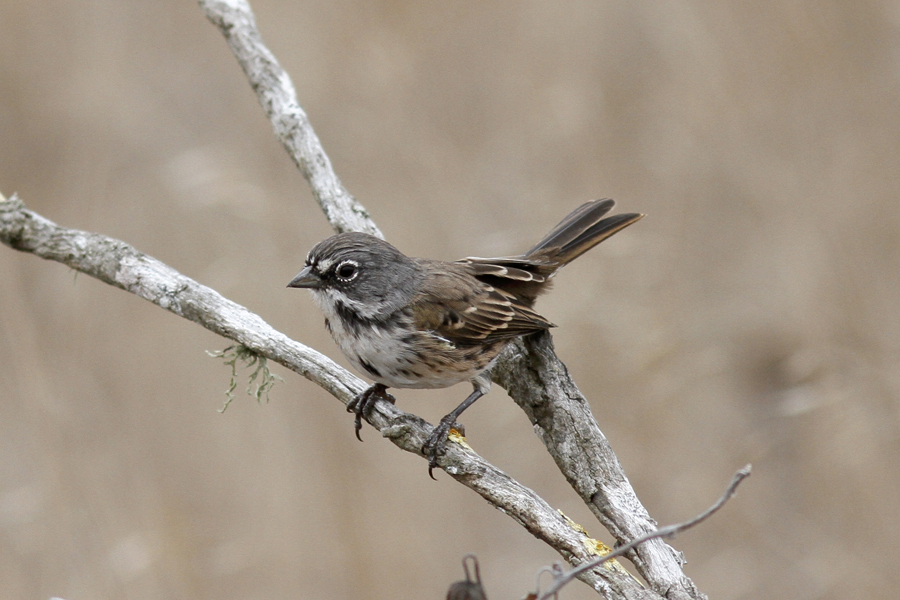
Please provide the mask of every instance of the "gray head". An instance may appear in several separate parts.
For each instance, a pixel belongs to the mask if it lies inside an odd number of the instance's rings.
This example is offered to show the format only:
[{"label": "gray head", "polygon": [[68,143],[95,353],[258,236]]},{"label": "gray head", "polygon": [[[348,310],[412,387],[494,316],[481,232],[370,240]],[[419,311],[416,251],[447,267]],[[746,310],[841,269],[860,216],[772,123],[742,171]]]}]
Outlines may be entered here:
[{"label": "gray head", "polygon": [[316,244],[307,255],[304,269],[289,283],[287,287],[306,288],[312,291],[318,302],[339,302],[365,319],[390,314],[404,305],[416,293],[419,266],[390,244],[369,234],[350,232],[335,235]]}]

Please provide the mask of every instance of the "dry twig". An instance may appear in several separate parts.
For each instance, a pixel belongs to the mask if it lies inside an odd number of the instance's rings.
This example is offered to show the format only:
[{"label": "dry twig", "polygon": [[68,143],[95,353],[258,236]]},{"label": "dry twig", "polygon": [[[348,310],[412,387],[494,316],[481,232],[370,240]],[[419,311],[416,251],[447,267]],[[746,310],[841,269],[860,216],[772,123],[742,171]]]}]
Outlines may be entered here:
[{"label": "dry twig", "polygon": [[621,546],[601,557],[565,572],[557,569],[550,569],[554,574],[554,580],[550,587],[537,598],[537,600],[549,600],[557,594],[564,586],[583,573],[596,568],[609,561],[625,555],[639,545],[656,538],[672,538],[679,533],[695,526],[710,517],[721,508],[735,494],[740,483],[751,475],[751,466],[749,464],[736,472],[724,493],[712,506],[690,520],[661,528]]}]

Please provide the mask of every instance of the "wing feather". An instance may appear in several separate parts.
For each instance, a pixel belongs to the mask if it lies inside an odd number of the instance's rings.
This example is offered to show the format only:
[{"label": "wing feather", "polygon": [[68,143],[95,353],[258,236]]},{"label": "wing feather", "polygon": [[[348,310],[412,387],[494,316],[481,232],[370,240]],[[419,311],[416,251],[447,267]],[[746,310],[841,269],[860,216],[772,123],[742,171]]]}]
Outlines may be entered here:
[{"label": "wing feather", "polygon": [[[432,330],[438,335],[458,345],[473,345],[513,338],[553,327],[551,323],[520,301],[512,294],[488,284],[474,277],[465,264],[457,263],[445,263],[441,270],[433,270],[411,302],[412,314],[418,328]],[[493,277],[501,277],[499,269],[491,269]]]}]

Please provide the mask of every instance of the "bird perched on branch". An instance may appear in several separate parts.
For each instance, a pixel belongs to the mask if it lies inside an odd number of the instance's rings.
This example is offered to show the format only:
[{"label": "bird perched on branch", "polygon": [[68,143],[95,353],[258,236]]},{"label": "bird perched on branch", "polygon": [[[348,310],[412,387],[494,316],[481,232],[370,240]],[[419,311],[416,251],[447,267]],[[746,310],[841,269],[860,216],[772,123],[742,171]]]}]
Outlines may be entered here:
[{"label": "bird perched on branch", "polygon": [[394,403],[387,388],[443,388],[469,380],[475,390],[437,425],[422,448],[429,461],[430,476],[450,431],[463,411],[491,388],[490,368],[506,344],[514,338],[554,327],[550,322],[532,309],[537,296],[548,290],[551,278],[558,270],[605,239],[642,218],[643,214],[631,213],[604,217],[614,206],[612,199],[589,201],[573,211],[524,255],[498,258],[467,258],[452,262],[407,257],[389,243],[368,234],[354,232],[337,234],[318,243],[308,253],[304,268],[287,286],[309,289],[325,317],[325,325],[343,353],[359,372],[377,382],[348,404],[347,410],[355,413],[356,434],[358,438],[362,419],[379,397]]}]

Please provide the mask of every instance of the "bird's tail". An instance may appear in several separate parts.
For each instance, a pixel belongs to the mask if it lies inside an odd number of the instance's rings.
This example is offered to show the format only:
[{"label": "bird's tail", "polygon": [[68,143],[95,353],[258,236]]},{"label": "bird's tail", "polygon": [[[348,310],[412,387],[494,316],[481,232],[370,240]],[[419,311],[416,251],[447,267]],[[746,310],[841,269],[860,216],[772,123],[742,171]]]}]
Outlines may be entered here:
[{"label": "bird's tail", "polygon": [[569,263],[612,235],[641,219],[645,215],[638,213],[626,213],[603,218],[612,208],[616,202],[610,199],[590,201],[577,208],[566,217],[532,248],[524,254],[525,258],[547,263],[555,270]]}]

